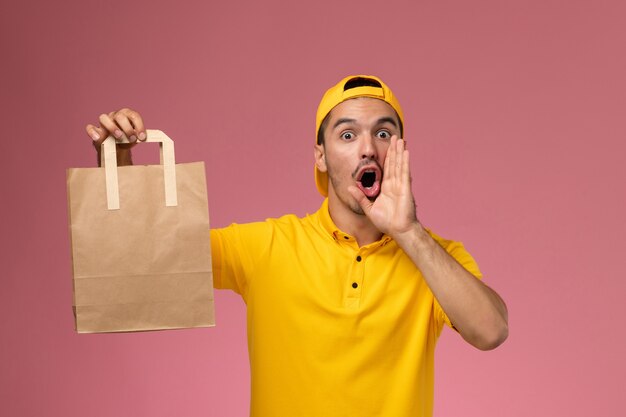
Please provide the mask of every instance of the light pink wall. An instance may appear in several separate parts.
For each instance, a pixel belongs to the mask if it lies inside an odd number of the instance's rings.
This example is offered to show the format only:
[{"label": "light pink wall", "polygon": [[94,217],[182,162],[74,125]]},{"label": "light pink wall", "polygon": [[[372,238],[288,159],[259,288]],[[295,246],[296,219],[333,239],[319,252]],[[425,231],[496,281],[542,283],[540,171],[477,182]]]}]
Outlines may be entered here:
[{"label": "light pink wall", "polygon": [[[176,140],[178,161],[206,160],[212,224],[216,227],[294,212],[298,214],[315,211],[320,202],[312,181],[312,150],[315,106],[326,88],[348,73],[377,73],[392,86],[404,106],[419,213],[423,222],[445,236],[463,241],[478,260],[488,281],[509,303],[511,336],[505,345],[491,353],[477,352],[450,331],[444,331],[437,355],[436,416],[615,416],[623,414],[624,338],[621,326],[626,314],[624,303],[625,202],[626,8],[623,1],[317,1],[176,2],[172,1],[83,1],[3,3],[0,11],[2,152],[2,275],[0,295],[0,416],[246,416],[249,398],[244,305],[233,293],[218,292],[216,329],[111,335],[78,335],[73,332],[71,281],[65,186],[65,168],[94,165],[95,157],[82,127],[103,112],[126,106],[140,109],[150,127],[162,129]],[[156,151],[148,149],[138,157],[142,162],[156,159]]]}]

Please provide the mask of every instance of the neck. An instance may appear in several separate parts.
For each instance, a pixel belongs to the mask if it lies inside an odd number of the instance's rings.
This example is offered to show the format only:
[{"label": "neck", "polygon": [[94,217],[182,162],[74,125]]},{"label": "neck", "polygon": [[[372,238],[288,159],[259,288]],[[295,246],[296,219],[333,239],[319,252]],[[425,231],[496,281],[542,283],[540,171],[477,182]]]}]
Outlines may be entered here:
[{"label": "neck", "polygon": [[338,228],[342,231],[353,236],[356,240],[359,246],[363,246],[377,241],[382,237],[382,233],[373,225],[366,215],[357,213],[340,200],[330,189],[328,205],[330,217]]}]

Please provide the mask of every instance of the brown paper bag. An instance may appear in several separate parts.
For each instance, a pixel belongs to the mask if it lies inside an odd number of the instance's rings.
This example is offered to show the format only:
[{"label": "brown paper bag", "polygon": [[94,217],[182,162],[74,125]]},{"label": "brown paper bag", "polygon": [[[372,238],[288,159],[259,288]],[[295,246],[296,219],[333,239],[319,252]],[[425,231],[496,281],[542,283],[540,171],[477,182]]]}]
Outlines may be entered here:
[{"label": "brown paper bag", "polygon": [[136,331],[214,326],[214,310],[209,223],[204,162],[175,164],[173,142],[160,130],[147,130],[147,142],[161,142],[161,165],[133,166],[117,167],[114,137],[110,137],[104,142],[102,152],[103,168],[69,168],[67,175],[70,227],[73,266],[74,310],[76,330],[80,333]]}]

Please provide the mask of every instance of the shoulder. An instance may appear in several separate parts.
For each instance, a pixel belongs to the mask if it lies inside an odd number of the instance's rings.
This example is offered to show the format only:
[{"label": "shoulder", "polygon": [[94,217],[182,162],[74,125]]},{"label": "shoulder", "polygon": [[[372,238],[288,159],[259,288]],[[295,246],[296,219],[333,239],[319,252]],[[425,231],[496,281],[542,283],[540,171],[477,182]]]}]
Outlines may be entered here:
[{"label": "shoulder", "polygon": [[482,277],[482,275],[475,260],[467,250],[462,242],[443,238],[427,228],[426,230],[433,239],[449,254],[459,263],[472,274],[478,277]]},{"label": "shoulder", "polygon": [[299,217],[294,214],[287,214],[280,217],[272,218],[268,218],[263,221],[244,223],[233,223],[226,227],[211,230],[211,233],[219,236],[230,235],[245,235],[248,237],[262,236],[275,233],[279,231],[286,231],[298,229],[305,229],[316,223],[314,215],[307,215],[304,217]]}]

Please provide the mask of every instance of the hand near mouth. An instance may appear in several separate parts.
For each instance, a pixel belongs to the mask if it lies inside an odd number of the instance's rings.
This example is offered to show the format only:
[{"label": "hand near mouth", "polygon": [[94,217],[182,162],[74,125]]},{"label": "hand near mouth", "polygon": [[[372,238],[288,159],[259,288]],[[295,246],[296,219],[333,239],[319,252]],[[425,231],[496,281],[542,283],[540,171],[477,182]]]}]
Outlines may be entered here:
[{"label": "hand near mouth", "polygon": [[412,194],[409,164],[409,152],[405,148],[405,141],[393,136],[387,152],[383,169],[384,173],[380,194],[374,201],[370,201],[363,191],[354,186],[349,187],[349,191],[362,208],[365,214],[379,231],[388,235],[397,240],[405,233],[411,231],[414,226],[419,224],[416,215],[414,199]]}]

